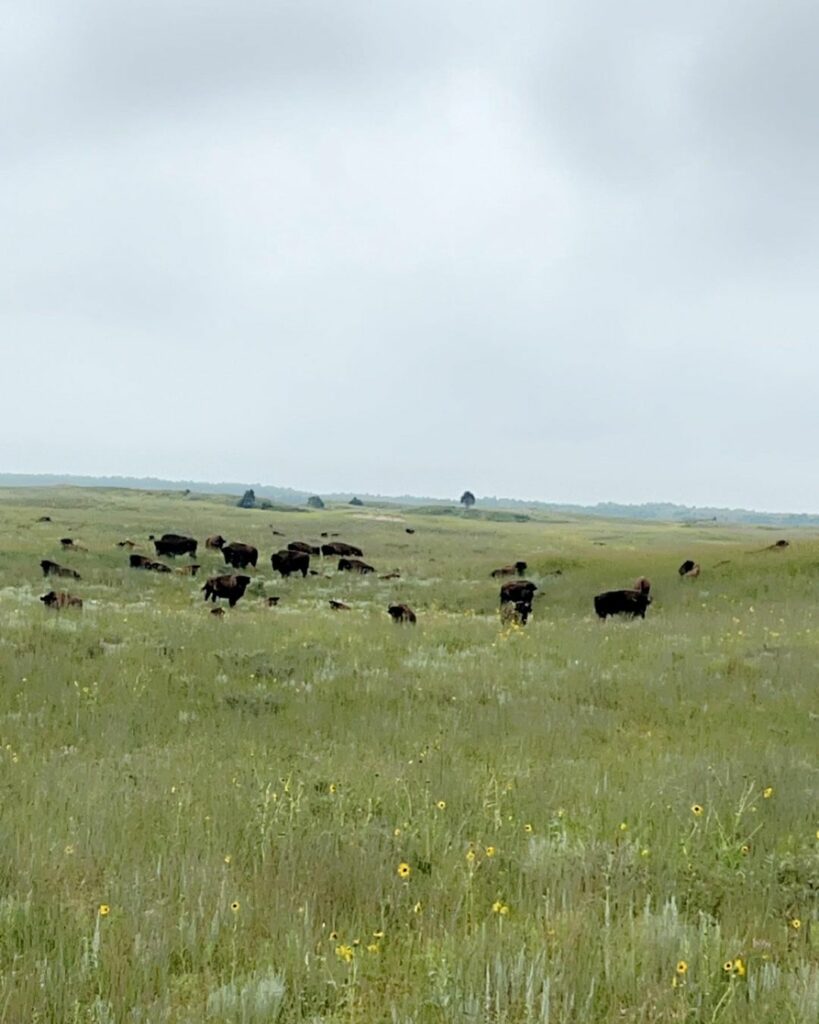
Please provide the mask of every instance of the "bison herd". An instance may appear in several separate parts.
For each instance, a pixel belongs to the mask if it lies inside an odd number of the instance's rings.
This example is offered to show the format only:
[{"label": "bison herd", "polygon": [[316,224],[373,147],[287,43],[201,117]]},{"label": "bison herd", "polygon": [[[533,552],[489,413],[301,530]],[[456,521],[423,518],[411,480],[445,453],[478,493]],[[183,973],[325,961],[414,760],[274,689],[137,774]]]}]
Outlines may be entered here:
[{"label": "bison herd", "polygon": [[[315,545],[302,541],[293,541],[270,556],[271,569],[285,579],[293,575],[319,574],[309,566],[312,557],[338,558],[337,570],[364,576],[376,573],[375,568],[363,560],[363,550],[353,545],[338,541]],[[528,566],[526,561],[519,560],[491,571],[491,578],[515,577],[500,585],[500,611],[502,620],[524,626],[531,616],[538,585],[523,578]],[[621,615],[644,619],[651,600],[651,582],[645,577],[639,577],[631,588],[602,592],[593,598],[595,614],[604,621],[608,616]],[[241,600],[252,581],[251,576],[233,572],[209,577],[202,587],[205,603],[224,599],[231,609]],[[229,542],[217,533],[205,539],[205,548],[221,554],[226,565],[235,571],[258,566],[259,551],[255,546],[240,542]],[[134,569],[166,574],[173,572],[194,577],[201,566],[193,562],[173,569],[165,563],[132,551],[136,544],[132,539],[118,541],[117,547],[129,550],[129,566]],[[198,542],[194,538],[167,532],[160,537],[151,536],[157,558],[196,557]],[[68,593],[51,591],[40,598],[45,606],[56,609],[82,608],[83,600]],[[48,559],[44,559],[39,563],[44,576],[81,580],[79,572]],[[386,609],[393,623],[415,624],[418,616],[406,603],[395,603]],[[678,568],[680,578],[697,578],[701,566],[687,559]],[[60,538],[62,550],[87,550],[70,538]],[[337,600],[329,600],[330,608],[337,611],[351,610],[349,605]],[[381,580],[400,579],[400,573],[395,571],[379,576]],[[270,597],[265,599],[271,608],[278,603],[279,597]],[[551,575],[561,575],[559,569]]]}]

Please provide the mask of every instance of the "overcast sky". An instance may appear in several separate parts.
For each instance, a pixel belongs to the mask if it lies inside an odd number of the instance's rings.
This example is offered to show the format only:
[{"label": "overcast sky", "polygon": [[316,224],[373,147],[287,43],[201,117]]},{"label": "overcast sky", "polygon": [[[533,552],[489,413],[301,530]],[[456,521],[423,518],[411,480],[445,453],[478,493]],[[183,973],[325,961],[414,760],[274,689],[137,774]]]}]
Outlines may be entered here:
[{"label": "overcast sky", "polygon": [[817,395],[819,379],[819,64],[819,5],[808,0],[665,3],[594,0],[379,0],[82,0],[6,0],[0,37],[0,374],[0,471],[120,474],[266,482],[316,491],[498,495],[581,502],[658,500],[817,512]]}]

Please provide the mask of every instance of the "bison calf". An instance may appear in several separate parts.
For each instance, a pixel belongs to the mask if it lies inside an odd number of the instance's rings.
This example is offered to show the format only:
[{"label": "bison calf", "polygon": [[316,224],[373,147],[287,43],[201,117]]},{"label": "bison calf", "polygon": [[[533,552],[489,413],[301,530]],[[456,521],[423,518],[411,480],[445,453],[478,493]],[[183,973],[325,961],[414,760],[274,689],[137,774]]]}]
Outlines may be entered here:
[{"label": "bison calf", "polygon": [[59,592],[51,591],[40,597],[40,601],[47,607],[57,610],[65,608],[76,608],[81,609],[83,606],[83,600],[66,592]]},{"label": "bison calf", "polygon": [[352,558],[340,558],[338,565],[338,571],[348,571],[360,574],[368,574],[376,571],[373,567],[358,559]]},{"label": "bison calf", "polygon": [[59,564],[50,560],[43,559],[40,564],[44,577],[51,575],[60,577],[71,578],[78,580],[82,578],[79,573],[69,568],[60,566]]}]

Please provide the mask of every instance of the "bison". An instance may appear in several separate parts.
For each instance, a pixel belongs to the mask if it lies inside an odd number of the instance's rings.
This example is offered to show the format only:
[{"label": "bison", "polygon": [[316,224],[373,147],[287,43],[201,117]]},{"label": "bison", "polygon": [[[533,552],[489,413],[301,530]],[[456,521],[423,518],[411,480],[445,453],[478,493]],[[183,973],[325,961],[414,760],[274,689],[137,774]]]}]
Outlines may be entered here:
[{"label": "bison", "polygon": [[331,609],[336,610],[350,610],[350,606],[338,600],[334,599],[329,599],[329,605]]},{"label": "bison", "polygon": [[171,573],[170,567],[139,554],[131,554],[129,557],[129,564],[131,568],[142,569],[162,573]]},{"label": "bison", "polygon": [[387,610],[394,623],[404,623],[415,624],[417,620],[415,612],[407,605],[403,603],[389,606]]},{"label": "bison", "polygon": [[279,572],[283,578],[287,578],[293,573],[301,572],[303,577],[307,576],[311,556],[306,552],[295,550],[282,550],[270,556],[273,570]]},{"label": "bison", "polygon": [[338,571],[348,571],[360,574],[368,574],[376,571],[373,567],[358,559],[340,558],[338,565]]},{"label": "bison", "polygon": [[207,549],[217,550],[221,550],[224,546],[226,542],[225,539],[220,534],[209,536],[206,540],[205,545]]},{"label": "bison", "polygon": [[624,614],[644,619],[647,606],[651,603],[651,599],[647,592],[626,589],[607,592],[595,596],[594,601],[595,612],[604,621],[608,615]]},{"label": "bison", "polygon": [[524,580],[515,580],[503,584],[500,589],[500,601],[501,605],[508,603],[514,604],[520,601],[524,601],[531,603],[535,592],[539,589],[534,583]]},{"label": "bison", "polygon": [[415,529],[407,527],[406,529],[405,527],[405,532],[410,535],[416,533]]},{"label": "bison", "polygon": [[256,567],[258,556],[258,550],[254,547],[250,545],[238,542],[235,542],[224,545],[221,549],[226,564],[236,568],[242,569],[249,565]]},{"label": "bison", "polygon": [[164,534],[161,538],[153,540],[157,555],[161,556],[174,557],[178,555],[190,554],[191,556],[195,557],[197,549],[197,541],[193,538],[183,536],[174,534]]},{"label": "bison", "polygon": [[268,596],[266,600],[268,607],[273,607],[277,606],[280,600],[280,596]]},{"label": "bison", "polygon": [[40,601],[47,607],[59,610],[65,608],[77,608],[81,609],[83,606],[83,600],[66,592],[56,592],[52,590],[46,594],[40,597]]},{"label": "bison", "polygon": [[210,599],[215,605],[217,598],[228,599],[228,604],[232,608],[243,596],[247,587],[251,581],[249,576],[232,574],[212,577],[208,579],[202,589],[205,595],[204,599],[206,602]]},{"label": "bison", "polygon": [[532,606],[531,601],[523,600],[512,603],[505,603],[501,605],[501,617],[504,621],[521,625],[526,625],[529,617],[532,613]]},{"label": "bison", "polygon": [[357,547],[343,542],[335,541],[321,546],[321,553],[323,557],[334,556],[347,556],[360,557],[363,555],[363,551]]},{"label": "bison", "polygon": [[40,563],[44,578],[50,575],[59,577],[72,578],[78,580],[82,579],[80,575],[76,570],[61,566],[57,563],[47,559],[43,559]]},{"label": "bison", "polygon": [[516,574],[522,578],[528,567],[526,561],[518,561],[511,565],[503,566],[491,572],[491,577],[496,578],[507,576],[513,576]]},{"label": "bison", "polygon": [[698,576],[700,572],[700,566],[691,560],[687,560],[678,568],[678,574],[682,577],[687,577],[694,578]]},{"label": "bison", "polygon": [[296,552],[302,552],[311,555],[320,555],[320,548],[305,542],[299,541],[289,542],[286,549]]}]

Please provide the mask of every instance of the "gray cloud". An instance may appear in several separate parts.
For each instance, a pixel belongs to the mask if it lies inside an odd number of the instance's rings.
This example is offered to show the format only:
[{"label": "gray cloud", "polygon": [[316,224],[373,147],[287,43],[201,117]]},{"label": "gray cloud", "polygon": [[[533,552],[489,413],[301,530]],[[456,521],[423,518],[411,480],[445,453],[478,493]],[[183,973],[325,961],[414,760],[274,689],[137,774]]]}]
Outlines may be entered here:
[{"label": "gray cloud", "polygon": [[813,128],[817,81],[811,54],[819,13],[806,3],[739,2],[672,9],[654,4],[418,3],[157,3],[88,3],[68,17],[63,4],[14,4],[2,51],[0,206],[6,244],[0,254],[0,317],[4,365],[12,383],[0,412],[0,462],[8,469],[266,480],[314,489],[490,493],[573,500],[668,500],[815,510],[818,502],[804,484],[811,448],[817,314],[813,288],[819,239],[813,199],[818,146]]}]

